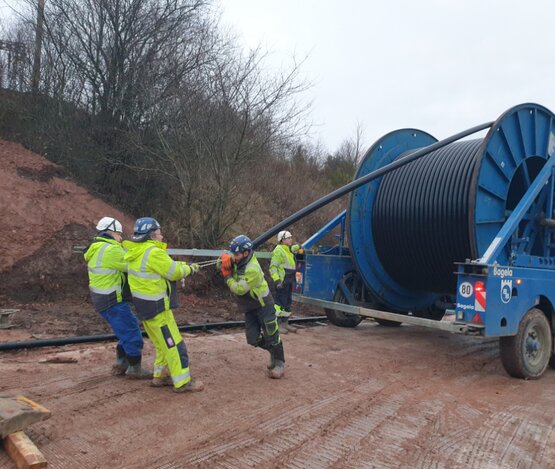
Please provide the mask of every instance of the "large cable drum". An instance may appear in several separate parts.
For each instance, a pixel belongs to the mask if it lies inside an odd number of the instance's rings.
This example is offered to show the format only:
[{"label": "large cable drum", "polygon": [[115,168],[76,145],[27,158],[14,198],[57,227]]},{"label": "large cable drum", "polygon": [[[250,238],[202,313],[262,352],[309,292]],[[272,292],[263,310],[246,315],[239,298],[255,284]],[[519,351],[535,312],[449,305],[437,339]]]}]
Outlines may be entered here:
[{"label": "large cable drum", "polygon": [[[357,270],[376,303],[396,311],[423,311],[433,306],[439,298],[454,293],[456,283],[454,263],[481,257],[548,158],[555,151],[555,116],[551,111],[537,104],[523,104],[509,109],[496,121],[483,139],[457,141],[431,153],[353,191],[348,211],[349,243]],[[403,129],[389,133],[372,145],[359,165],[355,178],[361,177],[417,150],[435,143],[436,139],[427,133],[416,129]],[[499,262],[510,263],[508,251]]]}]

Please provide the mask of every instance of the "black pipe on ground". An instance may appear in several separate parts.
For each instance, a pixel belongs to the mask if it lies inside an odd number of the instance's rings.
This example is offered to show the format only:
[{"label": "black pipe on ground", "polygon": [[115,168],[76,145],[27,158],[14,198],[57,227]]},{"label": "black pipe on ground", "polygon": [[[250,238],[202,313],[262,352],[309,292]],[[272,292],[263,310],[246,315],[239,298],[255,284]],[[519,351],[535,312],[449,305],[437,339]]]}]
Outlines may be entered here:
[{"label": "black pipe on ground", "polygon": [[414,152],[362,177],[357,179],[346,185],[315,201],[305,207],[282,221],[258,237],[253,242],[254,248],[258,247],[280,231],[304,217],[342,196],[373,180],[378,178],[434,151],[470,135],[486,129],[492,126],[494,122],[489,122],[471,128],[466,130]]},{"label": "black pipe on ground", "polygon": [[[100,342],[117,340],[116,336],[112,334],[104,334],[102,335],[67,337],[26,341],[10,342],[0,343],[0,351],[18,350],[22,349],[69,345],[72,344]],[[221,329],[241,327],[244,326],[244,321],[231,321],[224,322],[184,325],[178,327],[180,332],[207,331],[214,329]],[[297,324],[321,321],[327,321],[327,316],[315,316],[311,317],[289,319],[289,323]],[[142,336],[147,337],[144,331]]]}]

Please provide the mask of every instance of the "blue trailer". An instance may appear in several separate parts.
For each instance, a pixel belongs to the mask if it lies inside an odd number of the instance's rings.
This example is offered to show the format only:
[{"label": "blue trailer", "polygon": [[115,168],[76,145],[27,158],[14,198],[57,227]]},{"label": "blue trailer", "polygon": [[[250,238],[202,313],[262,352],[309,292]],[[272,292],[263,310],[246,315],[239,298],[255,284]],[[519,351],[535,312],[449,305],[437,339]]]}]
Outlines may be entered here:
[{"label": "blue trailer", "polygon": [[[484,138],[461,140],[458,135],[440,142],[430,135],[417,129],[404,129],[389,133],[376,142],[364,156],[351,187],[348,208],[303,244],[307,253],[299,262],[300,273],[296,297],[298,301],[324,307],[330,321],[338,326],[355,327],[366,316],[385,326],[397,326],[403,323],[417,324],[463,334],[500,338],[500,353],[504,368],[512,376],[527,379],[539,378],[550,364],[554,368],[553,345],[555,290],[555,216],[554,212],[555,132],[555,115],[543,106],[528,103],[512,107],[494,122],[477,128],[489,128]],[[338,232],[338,241],[314,249],[328,234]],[[445,314],[454,314],[454,321],[444,321]]]}]

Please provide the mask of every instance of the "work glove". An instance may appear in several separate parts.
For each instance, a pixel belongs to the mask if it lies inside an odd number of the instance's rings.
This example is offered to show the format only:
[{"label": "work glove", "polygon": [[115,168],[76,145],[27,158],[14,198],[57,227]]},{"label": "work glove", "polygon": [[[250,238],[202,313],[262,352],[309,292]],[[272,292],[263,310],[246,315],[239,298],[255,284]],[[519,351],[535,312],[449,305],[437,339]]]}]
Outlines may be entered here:
[{"label": "work glove", "polygon": [[233,272],[233,268],[232,265],[233,259],[231,255],[227,253],[222,254],[222,255],[218,261],[217,265],[220,269],[223,277],[225,279],[230,276],[231,276]]},{"label": "work glove", "polygon": [[191,274],[195,274],[195,273],[199,272],[200,268],[200,266],[198,264],[194,263],[190,264],[189,265],[189,266],[191,270]]},{"label": "work glove", "polygon": [[304,248],[299,248],[296,253],[297,254],[301,255],[304,254],[305,250],[304,252]]}]

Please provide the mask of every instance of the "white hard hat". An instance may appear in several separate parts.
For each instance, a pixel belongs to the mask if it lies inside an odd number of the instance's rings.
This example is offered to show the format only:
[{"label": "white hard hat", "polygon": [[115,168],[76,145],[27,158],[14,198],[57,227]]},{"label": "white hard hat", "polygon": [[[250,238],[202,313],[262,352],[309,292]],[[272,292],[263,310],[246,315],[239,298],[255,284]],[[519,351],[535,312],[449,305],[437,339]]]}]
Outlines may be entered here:
[{"label": "white hard hat", "polygon": [[277,240],[279,244],[281,242],[285,239],[293,237],[289,231],[280,231],[277,236]]},{"label": "white hard hat", "polygon": [[122,225],[119,221],[114,218],[110,217],[103,217],[98,223],[96,227],[97,231],[107,231],[107,230],[116,232],[123,233]]}]

